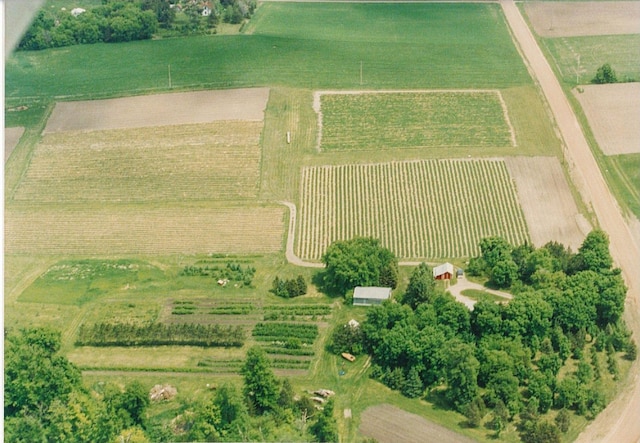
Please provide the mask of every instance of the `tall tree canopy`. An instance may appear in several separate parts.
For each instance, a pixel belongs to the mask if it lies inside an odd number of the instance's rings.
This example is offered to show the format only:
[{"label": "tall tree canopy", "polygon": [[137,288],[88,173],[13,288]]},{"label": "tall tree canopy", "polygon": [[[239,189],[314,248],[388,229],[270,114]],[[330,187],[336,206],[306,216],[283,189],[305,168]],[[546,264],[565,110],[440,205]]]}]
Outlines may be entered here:
[{"label": "tall tree canopy", "polygon": [[379,240],[366,237],[357,237],[351,240],[337,241],[331,244],[323,256],[321,261],[327,266],[323,275],[323,282],[327,291],[331,293],[343,295],[357,286],[380,286],[396,288],[398,280],[398,260],[389,249],[382,247]]}]

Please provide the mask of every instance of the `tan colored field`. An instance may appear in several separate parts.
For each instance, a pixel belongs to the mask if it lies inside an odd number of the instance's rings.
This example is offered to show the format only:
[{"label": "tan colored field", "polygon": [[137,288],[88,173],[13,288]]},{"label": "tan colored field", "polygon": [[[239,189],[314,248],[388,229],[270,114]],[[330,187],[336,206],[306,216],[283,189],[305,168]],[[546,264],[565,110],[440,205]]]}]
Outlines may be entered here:
[{"label": "tan colored field", "polygon": [[427,442],[450,443],[472,443],[474,440],[464,436],[421,417],[388,404],[381,404],[366,409],[362,414],[359,430],[362,435],[373,438],[380,443],[422,443]]},{"label": "tan colored field", "polygon": [[625,34],[640,34],[640,1],[607,1],[605,2],[524,2],[524,9],[536,33],[543,37],[558,37]]},{"label": "tan colored field", "polygon": [[126,254],[223,253],[240,254],[277,252],[282,249],[284,230],[284,206],[216,206],[210,204],[204,205],[176,205],[164,208],[151,208],[136,206],[128,206],[56,208],[39,207],[34,209],[13,207],[5,209],[5,252],[27,254],[83,255]]},{"label": "tan colored field", "polygon": [[239,120],[262,121],[269,95],[269,88],[249,88],[242,89],[189,92],[131,97],[115,99],[91,101],[63,102],[57,103],[45,129],[45,133],[65,131],[100,130],[205,123],[222,120]]},{"label": "tan colored field", "polygon": [[589,124],[600,147],[606,155],[640,153],[640,83],[620,83],[622,84],[589,85],[583,87],[584,93],[575,93],[587,117]]},{"label": "tan colored field", "polygon": [[46,135],[37,147],[24,177],[11,198],[17,201],[44,202],[115,202],[182,201],[189,200],[254,198],[257,194],[259,184],[260,140],[262,122],[227,121],[203,124],[86,132],[67,132]]},{"label": "tan colored field", "polygon": [[559,162],[555,157],[509,157],[505,159],[510,174],[515,182],[518,195],[529,230],[532,242],[537,247],[542,246],[548,242],[554,240],[571,247],[575,252],[590,229],[588,222],[579,212],[576,205]]},{"label": "tan colored field", "polygon": [[10,155],[13,150],[17,145],[24,132],[25,128],[23,127],[16,127],[12,128],[5,128],[4,138],[5,148],[5,162],[7,161]]}]

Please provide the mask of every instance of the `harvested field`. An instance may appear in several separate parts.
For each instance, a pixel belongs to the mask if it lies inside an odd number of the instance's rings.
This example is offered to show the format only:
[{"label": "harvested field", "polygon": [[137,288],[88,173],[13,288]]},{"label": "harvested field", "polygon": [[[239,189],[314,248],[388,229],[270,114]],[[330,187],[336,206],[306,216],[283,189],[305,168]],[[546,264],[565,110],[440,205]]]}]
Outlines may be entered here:
[{"label": "harvested field", "polygon": [[172,126],[87,132],[67,132],[46,135],[36,148],[28,169],[13,195],[13,200],[35,202],[133,202],[203,200],[209,199],[230,200],[256,197],[259,184],[260,141],[262,122],[223,121],[206,124]]},{"label": "harvested field", "polygon": [[95,207],[48,208],[38,207],[34,209],[12,207],[5,210],[5,253],[94,255],[99,254],[134,254],[213,253],[250,254],[276,252],[282,249],[285,207],[277,206],[196,206],[180,205],[164,208],[142,208],[138,206]]},{"label": "harvested field", "polygon": [[262,121],[269,95],[269,88],[247,88],[241,89],[207,91],[152,95],[93,101],[61,102],[57,103],[45,129],[45,133],[65,131],[86,131],[204,123],[222,120],[239,120]]},{"label": "harvested field", "polygon": [[500,147],[515,146],[515,137],[504,101],[499,91],[487,90],[461,90],[451,91],[433,90],[429,91],[324,91],[316,92],[314,98],[314,108],[318,116],[319,137],[318,142],[321,150],[337,150],[436,147]]},{"label": "harvested field", "polygon": [[528,240],[527,226],[517,198],[515,187],[502,160],[422,160],[385,163],[306,167],[302,172],[301,204],[298,213],[299,218],[297,256],[307,260],[318,260],[333,241],[350,239],[356,236],[372,236],[378,238],[400,258],[423,258],[466,257],[479,253],[478,244],[483,237],[501,235],[514,245]]},{"label": "harvested field", "polygon": [[591,227],[585,218],[579,213],[576,205],[559,162],[556,157],[510,157],[505,160],[510,174],[515,183],[524,214],[528,225],[532,243],[537,247],[542,246],[548,242],[554,240],[571,247],[576,252]]},{"label": "harvested field", "polygon": [[577,93],[574,89],[574,94],[580,102],[587,117],[589,124],[600,147],[606,155],[610,155],[640,153],[640,83],[619,83],[621,84],[591,85],[582,87],[585,92]]},{"label": "harvested field", "polygon": [[4,141],[5,145],[5,164],[8,159],[10,155],[13,150],[17,145],[24,132],[25,128],[23,127],[14,127],[12,128],[5,128],[5,135],[4,133],[5,139]]},{"label": "harvested field", "polygon": [[389,404],[381,404],[366,409],[362,414],[359,430],[362,435],[373,438],[380,443],[422,443],[427,442],[450,443],[471,443],[475,441],[442,426],[427,420],[417,415],[405,411]]},{"label": "harvested field", "polygon": [[634,1],[608,1],[604,2],[524,2],[524,9],[531,22],[536,33],[543,37],[583,36],[600,35],[633,34],[640,33],[640,2]]}]

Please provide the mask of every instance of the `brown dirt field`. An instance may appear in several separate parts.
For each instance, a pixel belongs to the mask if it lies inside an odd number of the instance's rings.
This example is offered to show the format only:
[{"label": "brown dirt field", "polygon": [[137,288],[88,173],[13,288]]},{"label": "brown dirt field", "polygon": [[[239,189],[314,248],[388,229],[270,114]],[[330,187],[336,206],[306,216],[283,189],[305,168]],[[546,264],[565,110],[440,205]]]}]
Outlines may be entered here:
[{"label": "brown dirt field", "polygon": [[507,157],[505,161],[510,175],[515,182],[518,195],[529,230],[532,242],[537,247],[542,246],[548,242],[554,240],[569,246],[576,252],[590,229],[588,222],[579,212],[559,162],[556,157]]},{"label": "brown dirt field", "polygon": [[224,253],[239,254],[279,252],[282,248],[284,231],[284,206],[249,207],[178,205],[166,208],[148,208],[132,206],[43,208],[10,207],[5,210],[5,253],[73,255],[146,254],[167,254]]},{"label": "brown dirt field", "polygon": [[640,33],[640,1],[606,1],[604,2],[524,2],[524,9],[536,33],[543,37],[560,37],[601,35],[634,34]]},{"label": "brown dirt field", "polygon": [[359,430],[362,435],[376,439],[379,443],[425,443],[429,442],[446,443],[472,443],[474,440],[459,434],[442,426],[429,421],[417,415],[405,411],[389,404],[381,404],[366,409],[362,414]]},{"label": "brown dirt field", "polygon": [[64,102],[57,103],[45,129],[45,133],[65,131],[85,131],[202,123],[224,120],[239,120],[262,121],[269,95],[269,88],[247,88],[242,89],[189,92],[154,95],[90,101]]},{"label": "brown dirt field", "polygon": [[589,124],[600,147],[606,155],[640,153],[640,83],[623,83],[619,84],[591,85],[580,87],[584,90],[583,94],[574,90],[574,94],[579,101],[587,117]]},{"label": "brown dirt field", "polygon": [[14,150],[23,134],[25,129],[24,127],[14,127],[12,128],[5,128],[4,140],[5,152],[5,164],[8,159],[12,151]]}]

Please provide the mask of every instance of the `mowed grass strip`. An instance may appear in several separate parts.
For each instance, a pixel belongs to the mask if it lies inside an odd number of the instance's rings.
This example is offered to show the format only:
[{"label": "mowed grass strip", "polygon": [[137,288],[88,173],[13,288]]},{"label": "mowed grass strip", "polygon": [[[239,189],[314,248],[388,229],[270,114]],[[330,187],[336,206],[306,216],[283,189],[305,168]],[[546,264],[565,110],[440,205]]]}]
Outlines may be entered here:
[{"label": "mowed grass strip", "polygon": [[302,172],[301,199],[299,215],[297,254],[306,260],[319,260],[332,241],[348,239],[358,236],[372,236],[378,238],[400,258],[441,258],[468,257],[478,253],[478,243],[484,237],[498,235],[505,237],[511,243],[520,244],[529,239],[526,223],[518,200],[515,188],[503,160],[422,160],[417,161],[310,167],[304,168]]},{"label": "mowed grass strip", "polygon": [[71,208],[15,207],[5,210],[5,249],[6,253],[95,255],[104,254],[165,254],[214,253],[247,254],[276,252],[282,249],[284,230],[284,213],[286,208],[279,206],[219,206],[209,205],[180,205],[156,208],[151,207],[123,206],[92,207],[76,206]]},{"label": "mowed grass strip", "polygon": [[46,135],[37,147],[23,179],[14,192],[13,199],[17,201],[42,202],[135,202],[205,200],[235,200],[257,196],[259,180],[260,142],[262,122],[225,121],[202,124],[86,132],[68,132]]},{"label": "mowed grass strip", "polygon": [[513,145],[511,126],[499,91],[430,91],[417,92],[320,93],[321,150],[336,150],[435,147],[501,147]]}]

